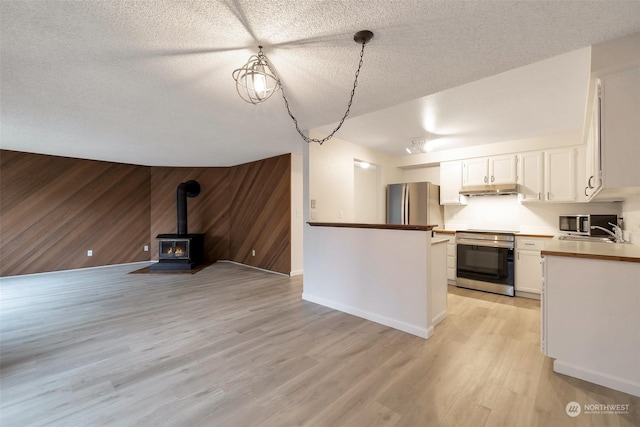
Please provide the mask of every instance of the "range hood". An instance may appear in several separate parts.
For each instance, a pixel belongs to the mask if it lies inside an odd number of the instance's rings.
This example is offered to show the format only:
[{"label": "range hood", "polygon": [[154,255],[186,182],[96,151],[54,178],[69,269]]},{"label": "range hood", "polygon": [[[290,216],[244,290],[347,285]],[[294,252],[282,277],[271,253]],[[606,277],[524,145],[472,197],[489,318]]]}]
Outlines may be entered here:
[{"label": "range hood", "polygon": [[515,183],[505,183],[507,184],[485,185],[481,185],[465,186],[460,189],[459,194],[467,196],[475,196],[498,195],[504,195],[517,194],[519,191],[519,185]]}]

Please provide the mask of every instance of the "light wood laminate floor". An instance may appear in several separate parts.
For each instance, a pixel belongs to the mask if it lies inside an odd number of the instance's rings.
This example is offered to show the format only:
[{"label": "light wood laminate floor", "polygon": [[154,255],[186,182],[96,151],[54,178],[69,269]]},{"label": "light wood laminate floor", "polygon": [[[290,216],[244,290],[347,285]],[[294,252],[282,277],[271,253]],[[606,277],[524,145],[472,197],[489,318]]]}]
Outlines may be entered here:
[{"label": "light wood laminate floor", "polygon": [[[539,302],[451,288],[448,297],[449,317],[435,329],[435,335],[427,341],[368,321],[301,300],[302,278],[276,275],[229,263],[217,263],[195,274],[126,274],[141,266],[124,266],[1,279],[1,307],[0,426],[71,426],[109,425],[124,426],[378,426],[640,426],[640,399],[552,372],[552,360],[541,355],[539,348]],[[584,404],[629,404],[629,414],[566,415],[565,406],[572,401]]]}]

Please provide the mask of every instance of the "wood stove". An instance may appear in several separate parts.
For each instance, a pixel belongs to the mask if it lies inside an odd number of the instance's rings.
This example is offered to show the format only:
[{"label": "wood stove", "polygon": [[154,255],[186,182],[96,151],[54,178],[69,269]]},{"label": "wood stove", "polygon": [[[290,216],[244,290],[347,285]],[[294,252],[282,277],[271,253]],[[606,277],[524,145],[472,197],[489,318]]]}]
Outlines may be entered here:
[{"label": "wood stove", "polygon": [[159,245],[159,262],[151,267],[154,269],[177,270],[186,270],[191,269],[199,265],[203,262],[204,245],[204,234],[189,234],[185,235],[173,234],[159,234],[156,238]]},{"label": "wood stove", "polygon": [[200,186],[197,181],[191,180],[179,185],[177,189],[177,234],[159,234],[156,238],[159,248],[159,262],[150,266],[151,270],[189,270],[203,263],[204,247],[204,234],[189,234],[187,230],[187,197],[196,197],[200,192]]}]

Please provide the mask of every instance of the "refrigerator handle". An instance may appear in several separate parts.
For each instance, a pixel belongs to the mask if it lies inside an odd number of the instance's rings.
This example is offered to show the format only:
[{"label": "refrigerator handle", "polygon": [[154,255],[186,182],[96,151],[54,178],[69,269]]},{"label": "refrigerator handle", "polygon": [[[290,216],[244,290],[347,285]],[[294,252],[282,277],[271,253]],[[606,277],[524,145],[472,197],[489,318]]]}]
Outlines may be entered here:
[{"label": "refrigerator handle", "polygon": [[405,196],[406,198],[405,189],[405,185],[402,185],[401,194],[400,214],[401,219],[400,220],[400,224],[404,223],[405,217]]},{"label": "refrigerator handle", "polygon": [[403,199],[404,201],[404,207],[403,224],[409,224],[410,201],[410,196],[409,185],[405,184],[404,189],[404,191],[405,195]]}]

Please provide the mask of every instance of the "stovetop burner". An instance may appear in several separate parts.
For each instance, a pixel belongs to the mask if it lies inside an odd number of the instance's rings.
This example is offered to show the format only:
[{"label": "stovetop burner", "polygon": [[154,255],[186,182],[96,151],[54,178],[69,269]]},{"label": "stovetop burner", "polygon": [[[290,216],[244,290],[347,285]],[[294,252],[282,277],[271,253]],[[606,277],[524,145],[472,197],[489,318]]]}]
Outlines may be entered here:
[{"label": "stovetop burner", "polygon": [[518,232],[519,231],[500,230],[496,230],[476,229],[469,229],[465,230],[457,230],[457,232],[469,232],[476,233],[495,234],[517,234]]}]

